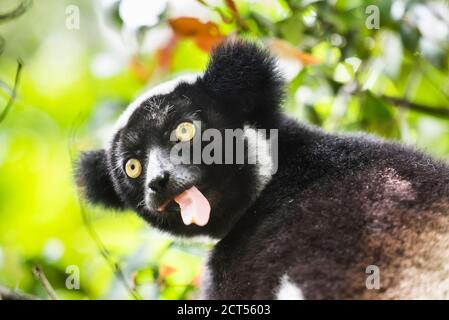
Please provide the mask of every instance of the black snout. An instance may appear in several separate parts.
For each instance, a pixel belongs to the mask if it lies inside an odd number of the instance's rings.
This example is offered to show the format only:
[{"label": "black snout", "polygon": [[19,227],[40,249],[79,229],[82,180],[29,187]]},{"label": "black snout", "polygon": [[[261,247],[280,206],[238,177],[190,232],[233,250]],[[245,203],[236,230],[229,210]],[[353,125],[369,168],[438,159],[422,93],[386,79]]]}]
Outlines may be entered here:
[{"label": "black snout", "polygon": [[170,177],[170,176],[169,172],[165,171],[164,173],[154,178],[149,182],[148,187],[153,191],[157,193],[162,193],[166,190]]}]

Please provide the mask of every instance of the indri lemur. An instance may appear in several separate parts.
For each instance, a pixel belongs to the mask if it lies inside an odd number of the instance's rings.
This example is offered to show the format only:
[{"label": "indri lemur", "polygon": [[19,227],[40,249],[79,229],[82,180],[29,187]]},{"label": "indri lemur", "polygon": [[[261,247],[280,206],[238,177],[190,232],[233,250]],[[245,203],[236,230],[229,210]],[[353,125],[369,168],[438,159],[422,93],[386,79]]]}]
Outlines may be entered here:
[{"label": "indri lemur", "polygon": [[[253,43],[237,40],[219,45],[212,53],[207,69],[202,75],[184,77],[161,85],[147,92],[131,104],[119,120],[110,142],[104,149],[84,153],[78,163],[77,178],[90,202],[112,208],[133,210],[154,227],[182,237],[206,235],[219,240],[210,254],[203,277],[202,297],[210,299],[248,299],[295,298],[299,299],[432,298],[449,298],[449,169],[447,165],[411,148],[366,135],[356,134],[329,134],[318,128],[299,123],[286,115],[281,110],[284,93],[284,82],[277,68],[276,59],[265,49]],[[270,171],[271,160],[254,164],[175,164],[170,158],[170,151],[176,143],[191,145],[193,137],[212,127],[223,133],[225,129],[278,129],[277,172]],[[380,274],[380,289],[367,289],[367,266],[376,266]],[[243,139],[246,150],[268,142],[268,137],[244,134]],[[194,125],[195,121],[201,123],[201,130]]]}]

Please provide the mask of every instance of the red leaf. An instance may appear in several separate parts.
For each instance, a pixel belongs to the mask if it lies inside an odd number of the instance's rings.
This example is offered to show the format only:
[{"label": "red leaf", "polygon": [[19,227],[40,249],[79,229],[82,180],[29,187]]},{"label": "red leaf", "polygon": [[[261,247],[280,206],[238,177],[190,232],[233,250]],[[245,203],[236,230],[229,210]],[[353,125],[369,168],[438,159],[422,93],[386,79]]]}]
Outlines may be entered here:
[{"label": "red leaf", "polygon": [[175,33],[164,46],[158,49],[157,53],[157,57],[159,62],[159,66],[163,69],[168,69],[171,63],[173,55],[174,49],[175,49],[178,38]]},{"label": "red leaf", "polygon": [[213,47],[217,45],[224,40],[224,37],[214,37],[200,36],[195,38],[195,42],[199,48],[200,48],[204,51],[209,52],[213,49]]},{"label": "red leaf", "polygon": [[201,35],[206,36],[216,36],[220,34],[218,27],[215,23],[209,21],[209,22],[205,23],[200,21],[196,18],[190,17],[179,17],[181,18],[169,19],[169,23],[171,27],[175,33],[181,36],[197,36]]},{"label": "red leaf", "polygon": [[269,46],[271,50],[280,56],[283,57],[300,61],[302,64],[307,65],[319,64],[320,63],[319,59],[307,53],[306,53],[295,47],[286,41],[279,39],[273,39],[269,42]]},{"label": "red leaf", "polygon": [[240,15],[238,11],[237,7],[234,1],[232,0],[225,0],[225,2],[227,6],[236,17],[239,17]]},{"label": "red leaf", "polygon": [[160,278],[165,278],[169,276],[177,271],[177,269],[167,265],[161,265],[159,268],[159,274]]},{"label": "red leaf", "polygon": [[147,80],[151,77],[152,73],[153,70],[147,66],[136,56],[133,56],[129,64],[129,67],[131,71],[136,77],[138,79],[143,82],[147,82]]},{"label": "red leaf", "polygon": [[196,274],[194,278],[192,280],[191,284],[195,287],[199,287],[199,286],[201,282],[201,273],[197,273],[199,274]]},{"label": "red leaf", "polygon": [[169,24],[177,36],[184,37],[189,37],[194,39],[199,48],[205,51],[209,52],[214,46],[222,41],[224,37],[220,32],[218,26],[214,23],[209,21],[209,22],[204,23],[195,18],[191,17],[182,17],[178,18],[169,20]]}]

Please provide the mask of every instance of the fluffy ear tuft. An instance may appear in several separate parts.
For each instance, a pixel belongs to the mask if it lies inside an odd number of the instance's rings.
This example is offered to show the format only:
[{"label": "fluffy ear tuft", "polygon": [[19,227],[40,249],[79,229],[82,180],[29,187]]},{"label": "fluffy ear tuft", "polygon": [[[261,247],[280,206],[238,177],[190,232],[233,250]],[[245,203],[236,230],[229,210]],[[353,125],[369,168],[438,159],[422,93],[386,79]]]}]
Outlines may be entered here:
[{"label": "fluffy ear tuft", "polygon": [[225,41],[215,48],[212,53],[209,64],[203,77],[204,86],[217,98],[226,103],[231,104],[233,108],[238,108],[242,111],[244,116],[254,116],[261,113],[265,115],[276,110],[282,101],[284,94],[284,81],[277,67],[276,59],[265,49],[254,43],[241,40]]},{"label": "fluffy ear tuft", "polygon": [[89,202],[102,205],[109,208],[120,209],[124,209],[124,204],[115,191],[110,175],[107,163],[107,158],[105,150],[97,150],[83,153],[77,165],[76,172],[76,176],[77,184],[84,189],[85,195]]}]

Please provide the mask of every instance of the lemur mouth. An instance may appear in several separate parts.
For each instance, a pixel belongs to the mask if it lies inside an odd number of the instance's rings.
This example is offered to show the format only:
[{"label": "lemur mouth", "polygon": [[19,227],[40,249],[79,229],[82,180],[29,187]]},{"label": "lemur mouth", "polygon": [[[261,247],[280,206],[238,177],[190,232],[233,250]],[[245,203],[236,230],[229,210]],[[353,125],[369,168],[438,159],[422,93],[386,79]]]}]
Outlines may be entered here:
[{"label": "lemur mouth", "polygon": [[179,206],[182,219],[185,225],[195,224],[199,226],[204,226],[209,222],[211,208],[209,202],[205,196],[194,186],[184,191],[180,194],[172,198],[170,198],[160,205],[157,209],[158,212],[163,213],[167,207],[172,201],[176,202]]},{"label": "lemur mouth", "polygon": [[163,213],[168,205],[174,200],[174,198],[170,198],[167,200],[158,207],[157,210],[158,212]]}]

